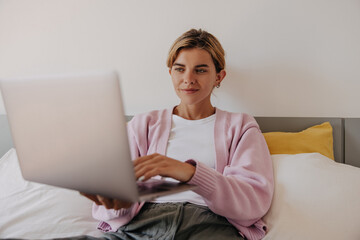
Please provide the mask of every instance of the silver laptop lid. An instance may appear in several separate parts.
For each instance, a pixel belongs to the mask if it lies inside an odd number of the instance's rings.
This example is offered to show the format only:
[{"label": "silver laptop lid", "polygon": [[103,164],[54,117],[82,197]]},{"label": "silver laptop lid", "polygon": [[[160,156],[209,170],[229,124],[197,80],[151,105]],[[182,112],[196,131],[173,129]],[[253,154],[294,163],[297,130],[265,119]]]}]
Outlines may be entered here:
[{"label": "silver laptop lid", "polygon": [[27,180],[73,189],[89,193],[94,193],[115,198],[133,201],[139,199],[129,149],[125,119],[118,76],[115,72],[101,73],[49,76],[12,79],[1,79],[0,84],[14,142],[23,176]]}]

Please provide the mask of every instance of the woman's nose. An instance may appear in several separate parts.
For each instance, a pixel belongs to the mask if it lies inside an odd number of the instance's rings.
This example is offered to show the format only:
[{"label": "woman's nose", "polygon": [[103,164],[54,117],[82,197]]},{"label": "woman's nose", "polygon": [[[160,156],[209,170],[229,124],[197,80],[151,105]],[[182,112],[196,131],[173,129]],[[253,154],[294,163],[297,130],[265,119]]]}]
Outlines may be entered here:
[{"label": "woman's nose", "polygon": [[185,73],[184,78],[184,83],[187,84],[194,84],[196,81],[196,79],[194,75],[191,71],[189,71]]}]

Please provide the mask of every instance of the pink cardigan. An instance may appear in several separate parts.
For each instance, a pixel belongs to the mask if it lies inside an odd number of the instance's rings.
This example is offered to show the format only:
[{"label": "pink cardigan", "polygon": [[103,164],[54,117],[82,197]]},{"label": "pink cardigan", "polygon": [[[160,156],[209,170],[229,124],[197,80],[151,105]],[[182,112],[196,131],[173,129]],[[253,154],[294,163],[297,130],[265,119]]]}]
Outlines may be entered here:
[{"label": "pink cardigan", "polygon": [[[254,118],[246,114],[232,113],[216,109],[215,135],[216,164],[214,169],[192,159],[188,160],[191,164],[196,164],[196,171],[189,183],[198,185],[196,192],[202,196],[210,209],[215,213],[227,218],[229,222],[239,230],[240,234],[249,239],[260,239],[264,237],[266,232],[266,226],[261,219],[266,213],[270,207],[274,187],[272,162],[266,142]],[[135,116],[128,124],[129,141],[133,159],[154,153],[165,154],[171,127],[172,107],[171,109],[159,110]],[[108,210],[102,206],[93,205],[93,217],[101,221],[98,228],[104,231],[116,231],[119,227],[128,223],[140,210],[144,203],[136,203],[130,209]]]}]

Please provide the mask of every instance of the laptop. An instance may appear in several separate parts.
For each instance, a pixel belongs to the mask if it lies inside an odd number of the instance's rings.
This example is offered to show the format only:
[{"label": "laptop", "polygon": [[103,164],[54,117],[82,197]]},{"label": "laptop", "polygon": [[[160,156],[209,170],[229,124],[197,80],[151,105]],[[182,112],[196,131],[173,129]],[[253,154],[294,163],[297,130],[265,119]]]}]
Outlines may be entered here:
[{"label": "laptop", "polygon": [[158,197],[194,189],[193,185],[175,182],[155,181],[147,181],[140,184],[136,181],[129,147],[125,115],[120,86],[119,78],[116,72],[94,72],[82,74],[68,74],[27,78],[7,79],[0,79],[0,86],[14,143],[17,153],[22,174],[25,180],[71,189],[90,194],[97,194],[112,198],[133,202],[149,201]]}]

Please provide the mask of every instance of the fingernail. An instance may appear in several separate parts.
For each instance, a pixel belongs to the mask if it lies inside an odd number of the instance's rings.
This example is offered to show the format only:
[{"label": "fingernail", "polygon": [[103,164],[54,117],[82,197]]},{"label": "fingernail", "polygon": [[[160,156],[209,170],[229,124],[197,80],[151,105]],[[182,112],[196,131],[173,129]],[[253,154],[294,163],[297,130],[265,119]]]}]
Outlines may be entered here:
[{"label": "fingernail", "polygon": [[143,181],[145,178],[145,176],[142,176],[138,178],[138,181]]}]

